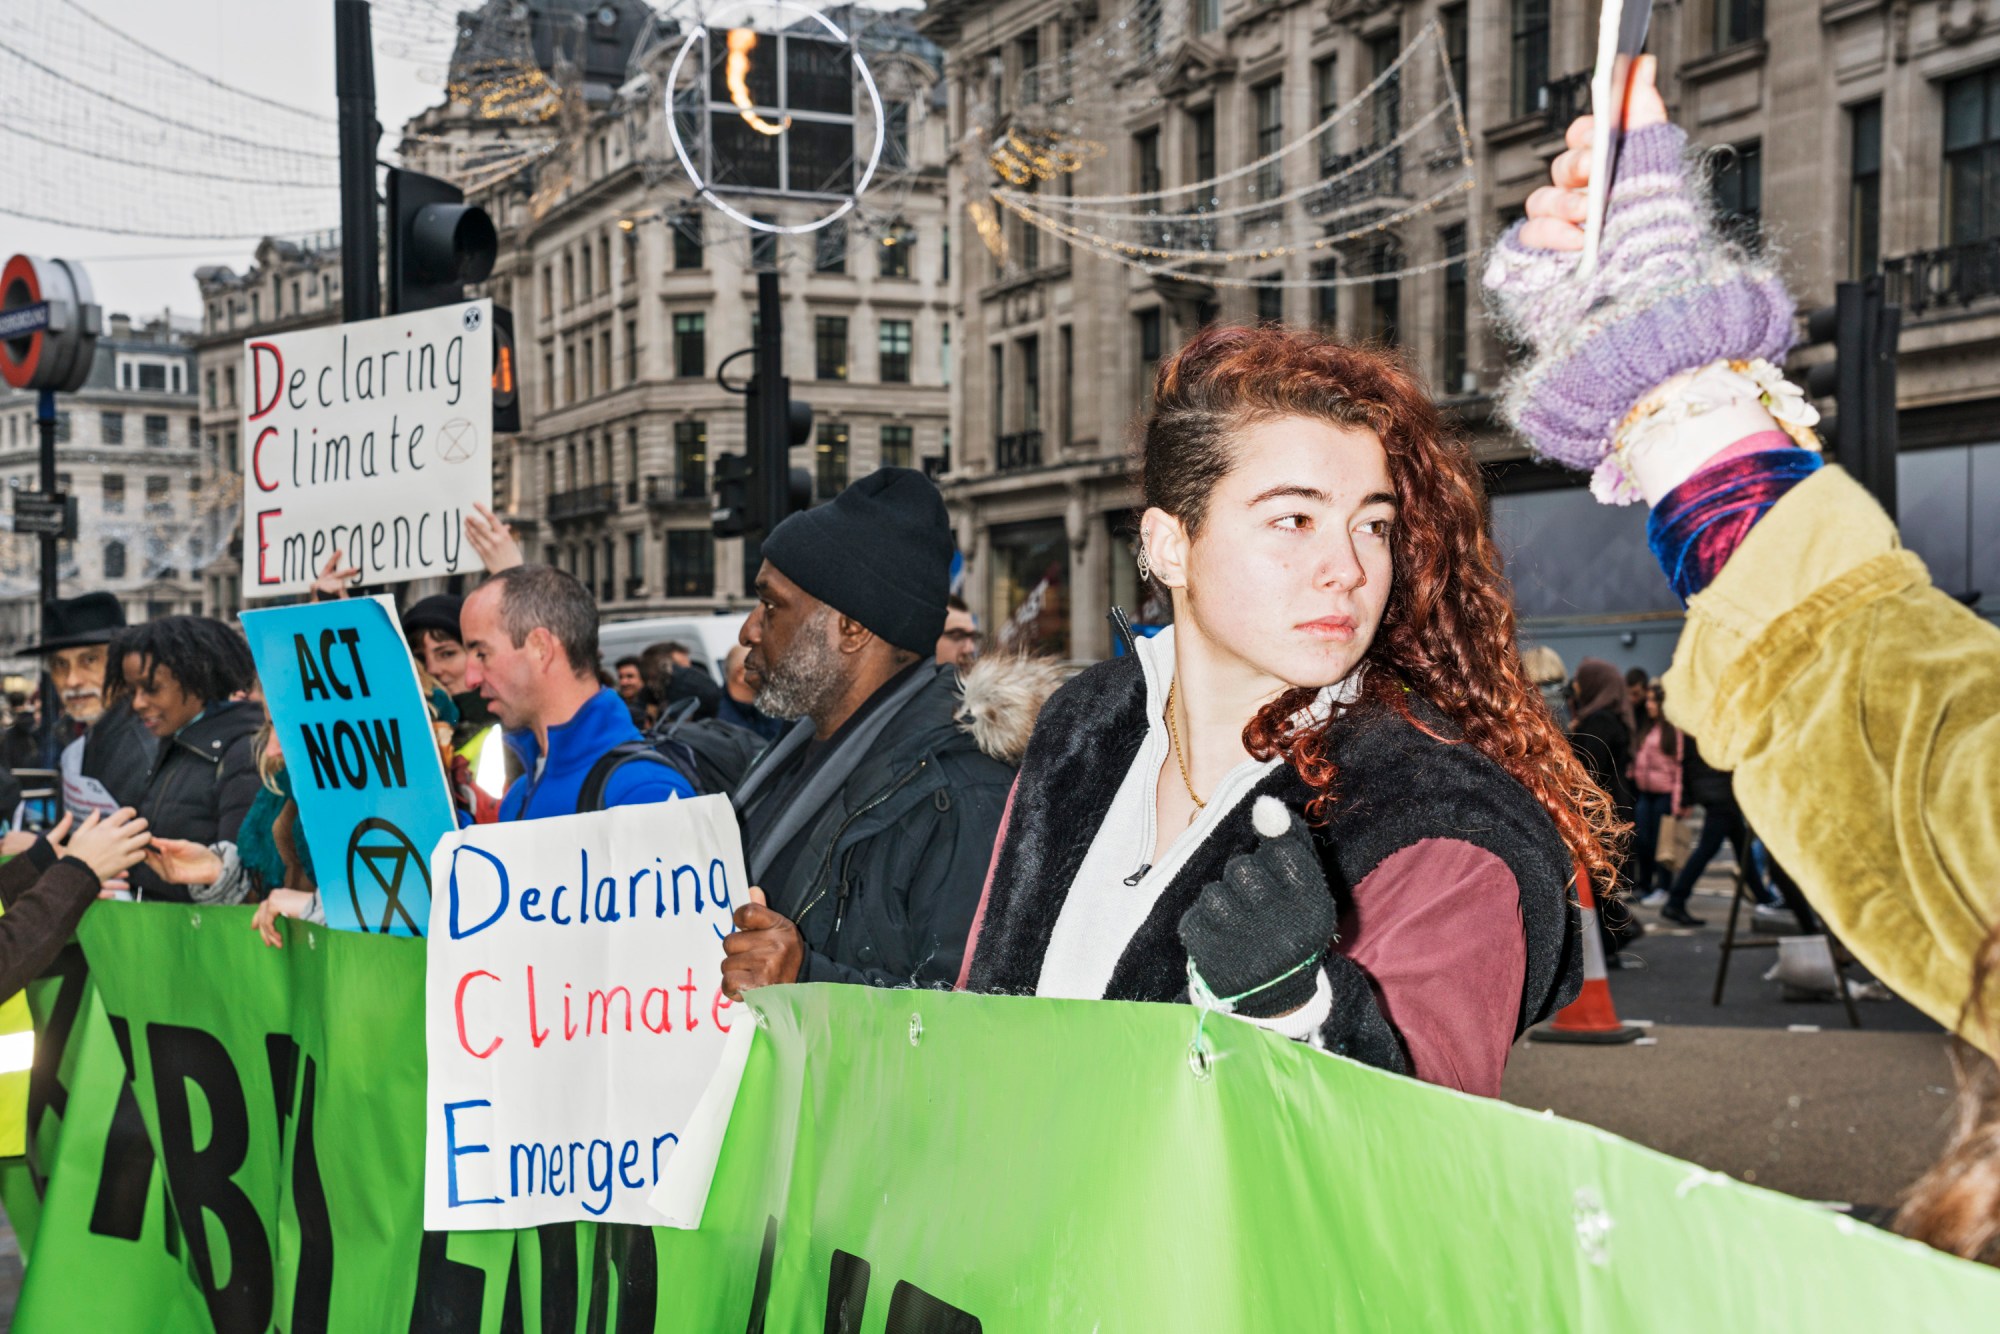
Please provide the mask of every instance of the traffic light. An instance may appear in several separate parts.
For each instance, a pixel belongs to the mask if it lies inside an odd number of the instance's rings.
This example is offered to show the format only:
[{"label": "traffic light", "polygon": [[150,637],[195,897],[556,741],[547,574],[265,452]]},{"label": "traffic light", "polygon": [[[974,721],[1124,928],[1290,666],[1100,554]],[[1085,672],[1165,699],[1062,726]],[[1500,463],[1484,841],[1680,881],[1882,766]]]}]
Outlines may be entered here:
[{"label": "traffic light", "polygon": [[1836,460],[1881,503],[1893,519],[1897,511],[1896,474],[1898,443],[1896,351],[1900,328],[1900,307],[1885,303],[1881,277],[1877,275],[1863,281],[1838,283],[1835,304],[1812,311],[1807,318],[1807,346],[1831,343],[1834,357],[1809,369],[1804,385],[1810,398],[1833,398],[1835,409],[1823,417],[1821,432]]},{"label": "traffic light", "polygon": [[758,495],[748,458],[742,454],[723,454],[716,457],[714,470],[715,490],[714,507],[711,513],[713,534],[718,537],[743,537],[762,530],[755,511]]},{"label": "traffic light", "polygon": [[497,231],[485,209],[464,204],[464,192],[444,181],[408,170],[389,168],[387,175],[387,271],[386,314],[399,314],[464,301],[466,284],[481,282],[491,273],[497,256]]},{"label": "traffic light", "polygon": [[518,432],[521,428],[516,354],[511,309],[495,305],[493,309],[493,369],[492,374],[493,430],[496,434]]}]

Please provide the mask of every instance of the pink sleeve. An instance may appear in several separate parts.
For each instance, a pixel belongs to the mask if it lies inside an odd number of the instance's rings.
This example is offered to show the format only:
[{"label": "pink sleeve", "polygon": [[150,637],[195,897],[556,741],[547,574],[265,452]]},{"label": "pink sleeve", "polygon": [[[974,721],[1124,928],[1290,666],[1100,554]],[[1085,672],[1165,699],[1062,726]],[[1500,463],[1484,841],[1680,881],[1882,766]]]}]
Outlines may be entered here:
[{"label": "pink sleeve", "polygon": [[979,935],[982,927],[995,869],[1007,837],[1013,803],[1019,780],[1017,776],[1009,792],[995,839],[987,873],[973,922],[963,950],[961,968],[954,989],[962,992],[966,988]]},{"label": "pink sleeve", "polygon": [[1416,1078],[1484,1096],[1497,1096],[1519,1016],[1527,960],[1516,879],[1499,855],[1457,839],[1433,838],[1403,848],[1383,861],[1354,889],[1352,910],[1343,918],[1340,950],[1370,976],[1387,1017],[1403,1038]]}]

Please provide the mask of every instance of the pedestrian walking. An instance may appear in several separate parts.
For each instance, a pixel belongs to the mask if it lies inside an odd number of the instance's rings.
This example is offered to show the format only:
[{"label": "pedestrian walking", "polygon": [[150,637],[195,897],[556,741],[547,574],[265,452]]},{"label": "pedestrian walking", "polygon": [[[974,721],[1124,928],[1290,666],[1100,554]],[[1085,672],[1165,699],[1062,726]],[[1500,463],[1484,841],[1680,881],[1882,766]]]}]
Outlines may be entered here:
[{"label": "pedestrian walking", "polygon": [[1660,835],[1665,817],[1683,815],[1680,803],[1681,776],[1679,733],[1665,717],[1663,688],[1657,683],[1649,683],[1637,723],[1638,731],[1631,768],[1634,797],[1634,830],[1632,843],[1633,887],[1648,907],[1665,904],[1672,874],[1660,861]]}]

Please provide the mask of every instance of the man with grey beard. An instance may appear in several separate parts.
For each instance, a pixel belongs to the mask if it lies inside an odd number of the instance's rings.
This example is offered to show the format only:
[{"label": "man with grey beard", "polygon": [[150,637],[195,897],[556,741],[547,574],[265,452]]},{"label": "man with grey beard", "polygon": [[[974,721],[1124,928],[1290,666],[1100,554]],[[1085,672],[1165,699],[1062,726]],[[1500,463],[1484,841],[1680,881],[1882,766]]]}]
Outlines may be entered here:
[{"label": "man with grey beard", "polygon": [[789,517],[767,537],[756,585],[758,604],[740,633],[756,710],[768,716],[800,719],[759,759],[735,794],[754,891],[725,942],[724,989],[733,998],[749,987],[802,980],[949,988],[955,979],[1014,774],[1013,765],[986,754],[958,716],[969,706],[952,673],[931,661],[945,621],[953,543],[945,508],[935,486],[917,471],[886,467],[853,484],[831,503]]}]

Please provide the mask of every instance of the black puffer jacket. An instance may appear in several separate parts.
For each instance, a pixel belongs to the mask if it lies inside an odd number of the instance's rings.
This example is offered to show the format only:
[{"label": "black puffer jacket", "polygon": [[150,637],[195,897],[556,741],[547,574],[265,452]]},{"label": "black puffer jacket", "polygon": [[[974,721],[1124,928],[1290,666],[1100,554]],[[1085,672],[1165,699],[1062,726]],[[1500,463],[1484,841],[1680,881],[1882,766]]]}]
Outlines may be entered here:
[{"label": "black puffer jacket", "polygon": [[[252,703],[226,701],[209,705],[203,715],[172,738],[162,742],[137,807],[155,836],[188,840],[205,845],[233,841],[260,787],[253,739],[264,720],[263,709]],[[167,883],[142,865],[133,867],[129,879],[145,897],[190,902],[188,888]]]},{"label": "black puffer jacket", "polygon": [[[797,924],[807,951],[798,981],[948,988],[958,976],[965,944],[1015,772],[1003,741],[977,739],[1009,731],[1023,740],[1054,680],[1019,695],[1026,716],[1010,728],[960,718],[980,702],[964,698],[952,670],[918,667],[920,677],[853,770],[809,821],[803,850],[785,881],[761,884],[771,908]],[[738,793],[738,810],[755,810],[756,793],[811,734],[811,723],[801,722],[759,757]]]}]

